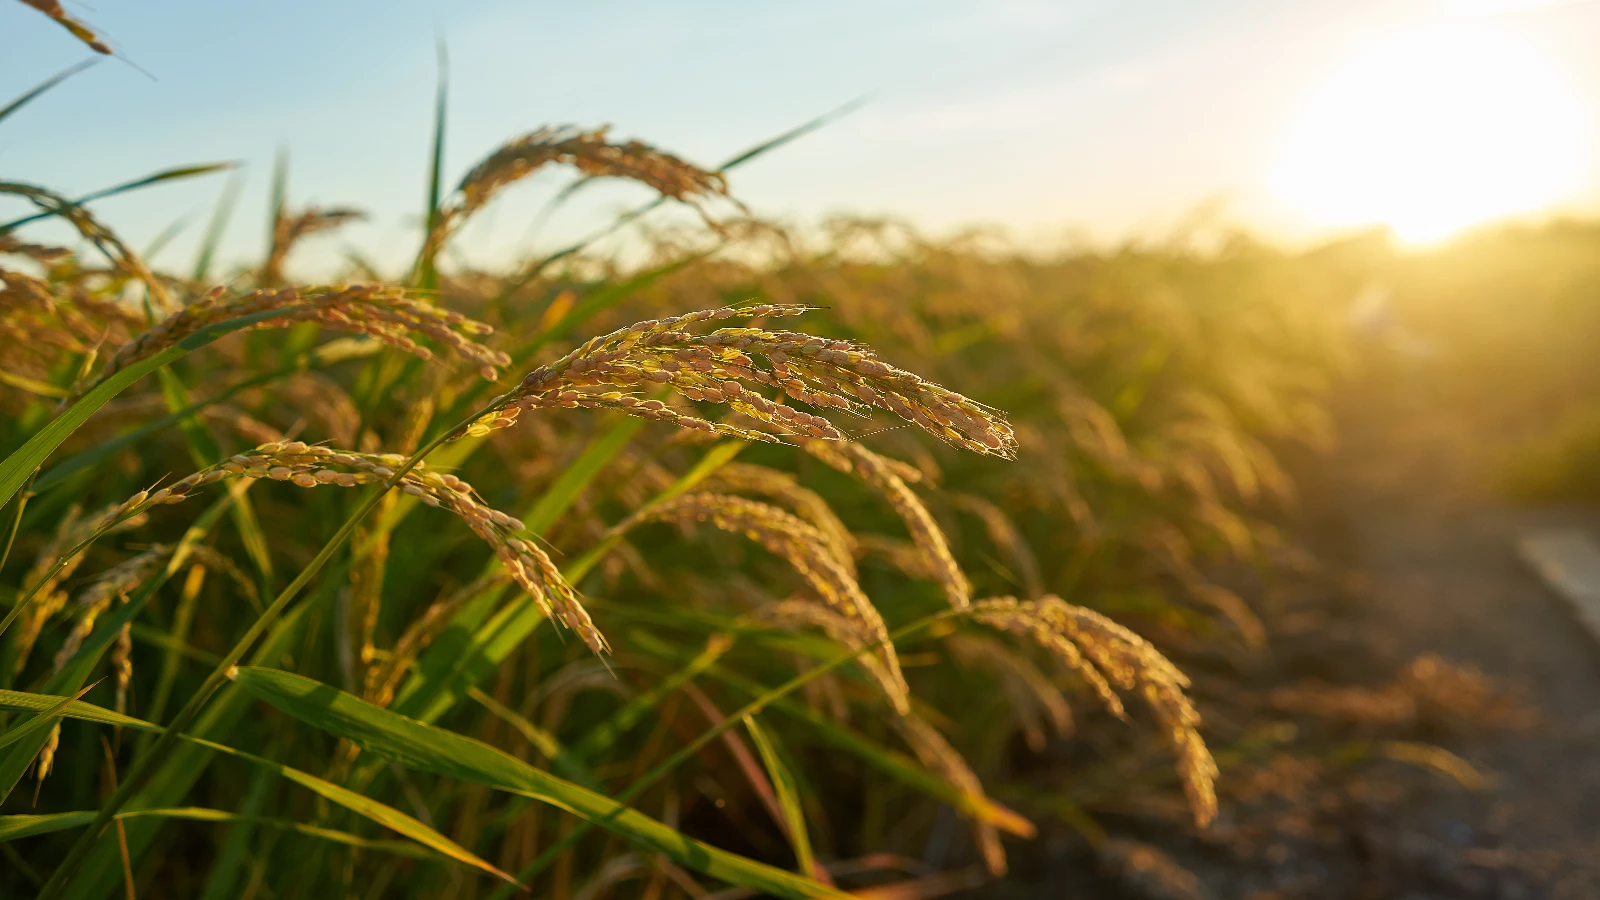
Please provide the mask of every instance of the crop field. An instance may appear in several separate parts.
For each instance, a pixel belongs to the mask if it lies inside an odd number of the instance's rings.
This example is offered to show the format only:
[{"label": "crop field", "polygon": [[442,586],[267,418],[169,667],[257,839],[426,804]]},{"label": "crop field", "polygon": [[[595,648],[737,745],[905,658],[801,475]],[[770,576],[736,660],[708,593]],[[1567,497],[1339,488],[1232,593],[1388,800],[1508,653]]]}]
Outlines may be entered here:
[{"label": "crop field", "polygon": [[[1491,231],[1435,251],[1407,254],[1362,238],[1293,253],[1240,235],[1210,247],[1173,242],[1039,254],[984,235],[933,239],[896,220],[836,219],[802,235],[750,215],[737,201],[738,166],[810,131],[802,127],[714,170],[600,128],[534,127],[456,172],[444,171],[444,94],[413,265],[380,273],[353,257],[336,283],[299,283],[293,254],[361,213],[302,205],[275,174],[269,251],[224,272],[216,243],[235,211],[225,188],[195,260],[147,262],[87,200],[6,172],[0,193],[0,897],[559,897],[934,897],[1085,879],[1084,896],[1202,897],[1197,872],[1228,856],[1248,870],[1275,832],[1376,782],[1467,793],[1487,783],[1440,735],[1521,716],[1485,676],[1421,656],[1360,684],[1302,657],[1363,659],[1326,645],[1349,581],[1303,528],[1310,497],[1300,483],[1340,442],[1335,402],[1352,382],[1425,380],[1433,403],[1512,436],[1479,462],[1508,498],[1595,497],[1598,231],[1580,222]],[[694,215],[640,236],[638,258],[610,259],[592,239],[493,273],[449,264],[451,244],[508,188],[550,171],[641,184],[657,198],[615,227],[668,207]],[[1376,282],[1411,330],[1450,352],[1393,350],[1393,331],[1352,325],[1349,309]],[[215,172],[169,169],[113,190],[128,195]],[[0,110],[0,135],[15,110],[51,101],[51,81]],[[1525,286],[1517,329],[1500,310],[1508,281]],[[28,3],[82,31],[58,4]]]}]

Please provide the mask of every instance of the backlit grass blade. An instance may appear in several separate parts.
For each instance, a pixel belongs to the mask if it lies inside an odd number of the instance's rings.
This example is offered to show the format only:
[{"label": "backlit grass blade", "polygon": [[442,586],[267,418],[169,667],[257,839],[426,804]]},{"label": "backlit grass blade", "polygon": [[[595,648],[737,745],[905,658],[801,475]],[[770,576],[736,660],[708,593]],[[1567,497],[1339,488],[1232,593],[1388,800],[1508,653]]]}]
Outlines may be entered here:
[{"label": "backlit grass blade", "polygon": [[[238,165],[233,162],[214,163],[184,166],[167,169],[82,196],[73,201],[74,205],[80,206],[93,201],[172,181],[180,180],[232,169]],[[27,224],[47,218],[55,213],[41,212],[20,218],[0,225],[0,232],[9,231]]]},{"label": "backlit grass blade", "polygon": [[[1013,834],[1029,838],[1037,832],[1035,826],[1023,816],[991,799],[966,793],[926,769],[915,759],[886,747],[799,704],[786,699],[771,702],[771,708],[806,724],[820,739],[836,748],[852,754],[885,775],[967,814]],[[761,697],[768,691],[767,687],[720,666],[707,666],[706,675],[753,697]],[[686,654],[680,649],[643,631],[630,633],[630,642],[635,648],[662,658],[683,658]]]},{"label": "backlit grass blade", "polygon": [[[314,826],[277,818],[254,816],[201,807],[134,810],[118,814],[117,819],[153,818],[265,826],[294,832],[357,848],[424,860],[440,859],[440,855],[428,848],[409,841],[373,840],[342,831]],[[40,815],[20,815],[0,816],[0,842],[81,827],[94,821],[95,811],[75,811]]]},{"label": "backlit grass blade", "polygon": [[[749,444],[741,440],[728,440],[715,445],[707,451],[691,470],[661,492],[638,511],[635,515],[642,519],[645,512],[690,490],[721,467],[734,459]],[[563,569],[563,575],[572,583],[577,584],[608,554],[614,549],[625,535],[614,529],[570,565]]]},{"label": "backlit grass blade", "polygon": [[[397,694],[395,708],[411,713],[425,703],[431,703],[464,667],[479,661],[479,650],[472,647],[474,635],[506,588],[500,587],[466,604],[429,648]],[[623,416],[595,438],[524,514],[522,520],[532,533],[542,535],[553,525],[600,472],[617,456],[642,425],[642,420]],[[482,443],[482,439],[466,438],[445,446],[433,459],[432,464],[442,467],[457,465]],[[405,495],[397,502],[393,513],[380,523],[380,528],[392,529],[416,504],[416,499]],[[531,610],[534,617],[528,626],[528,632],[538,622],[538,612],[529,599],[519,595],[511,604],[514,608]],[[486,564],[485,574],[499,567],[497,559]],[[450,705],[460,700],[460,693],[449,698]]]},{"label": "backlit grass blade", "polygon": [[573,461],[541,495],[523,520],[528,529],[536,534],[545,534],[605,467],[610,464],[644,424],[644,420],[632,417],[624,417],[594,439],[579,457]]},{"label": "backlit grass blade", "polygon": [[25,712],[48,712],[65,702],[61,709],[61,717],[141,731],[160,731],[159,727],[148,722],[69,697],[9,690],[0,690],[0,709]]},{"label": "backlit grass blade", "polygon": [[210,218],[200,244],[192,274],[192,281],[203,282],[208,279],[216,251],[225,232],[242,189],[244,180],[240,172],[228,178]]},{"label": "backlit grass blade", "polygon": [[[490,616],[491,602],[467,605],[423,657],[413,675],[404,682],[393,706],[396,710],[424,721],[435,721],[463,697],[466,685],[479,682],[523,642],[544,617],[532,600],[520,596]],[[739,453],[748,444],[734,439],[712,446],[690,471],[652,499],[654,503],[663,502],[691,489]],[[565,578],[576,585],[622,539],[620,534],[611,534],[562,571]]]},{"label": "backlit grass blade", "polygon": [[[175,744],[147,784],[129,801],[132,808],[154,808],[180,805],[205,771],[215,752],[204,745],[188,740]],[[302,631],[308,613],[331,600],[343,576],[339,570],[329,573],[329,584],[291,610],[273,626],[249,661],[256,665],[280,663]],[[102,900],[111,896],[120,881],[119,850],[114,836],[105,835],[86,858],[81,874],[68,886],[66,897],[70,900]],[[235,685],[225,687],[197,720],[189,733],[213,741],[225,740],[254,706],[251,697]],[[124,823],[131,856],[137,862],[156,838],[162,820],[137,820]],[[151,733],[159,733],[161,729],[149,725]]]},{"label": "backlit grass blade", "polygon": [[[186,742],[241,759],[311,790],[328,800],[408,838],[440,855],[463,862],[515,884],[512,878],[423,823],[386,805],[305,772],[253,754],[200,738],[184,736]],[[159,733],[159,726],[70,698],[5,691],[0,693],[0,707],[19,709],[59,709],[64,715],[89,721]],[[60,826],[64,828],[88,824],[96,813],[81,813],[88,818]],[[119,818],[140,815],[136,812],[119,813]],[[4,827],[0,825],[0,839],[5,839]]]},{"label": "backlit grass blade", "polygon": [[430,239],[440,222],[442,194],[442,172],[448,97],[448,58],[446,46],[441,38],[437,46],[438,79],[437,83],[433,137],[429,165],[429,178],[425,209],[422,249],[413,267],[413,286],[424,291],[437,290],[436,254],[439,248]]},{"label": "backlit grass blade", "polygon": [[492,713],[509,724],[521,734],[564,775],[579,784],[592,790],[600,790],[600,782],[593,772],[565,748],[555,736],[530,722],[526,718],[475,687],[470,687],[468,694]]},{"label": "backlit grass blade", "polygon": [[[262,595],[273,594],[273,568],[267,540],[247,494],[240,492],[229,512],[246,553],[257,570]],[[179,428],[189,446],[190,455],[198,470],[214,464],[222,459],[223,453],[215,438],[202,421],[194,416],[178,420]],[[169,367],[158,372],[164,399],[170,414],[175,414],[193,405],[192,397],[180,377]]]},{"label": "backlit grass blade", "polygon": [[91,57],[65,69],[19,96],[0,109],[0,122],[4,120],[38,97],[72,76],[94,65],[99,59]]},{"label": "backlit grass blade", "polygon": [[[143,582],[127,600],[102,617],[75,653],[45,684],[45,693],[75,691],[85,681],[122,628],[138,614],[153,593],[184,565],[193,546],[207,534],[232,504],[232,495],[225,495],[207,508],[186,531],[165,567]],[[47,733],[25,737],[0,758],[0,802],[13,790],[47,739]]]},{"label": "backlit grass blade", "polygon": [[154,237],[144,248],[140,255],[148,264],[187,228],[192,220],[190,216],[184,215],[176,219]]},{"label": "backlit grass blade", "polygon": [[68,707],[78,700],[99,682],[79,690],[73,697],[64,698],[54,706],[41,712],[41,714],[0,734],[0,749],[50,726],[59,718],[64,715]]},{"label": "backlit grass blade", "polygon": [[[580,240],[556,252],[532,262],[515,275],[509,278],[493,302],[495,306],[500,306],[513,294],[529,283],[552,264],[575,254],[618,231],[665,204],[668,198],[661,196],[637,207]],[[726,172],[787,144],[854,110],[864,103],[866,98],[862,97],[738,153],[721,164],[716,171]],[[584,180],[569,186],[557,200],[563,200],[589,182]]]},{"label": "backlit grass blade", "polygon": [[311,790],[328,800],[448,857],[467,864],[514,884],[513,878],[418,820],[382,803],[310,774],[246,752],[196,738],[187,738],[195,743],[246,760]]},{"label": "backlit grass blade", "polygon": [[255,323],[284,314],[284,309],[263,312],[222,321],[198,330],[166,349],[117,372],[92,389],[37,433],[20,448],[0,463],[0,508],[9,502],[34,470],[44,463],[50,454],[106,402],[144,376],[173,362],[227,334]]},{"label": "backlit grass blade", "polygon": [[786,823],[789,839],[796,856],[798,871],[811,874],[817,870],[796,782],[792,773],[779,755],[773,739],[758,723],[754,716],[744,716],[743,722],[760,756],[776,795]]},{"label": "backlit grass blade", "polygon": [[570,748],[579,759],[593,759],[611,747],[653,708],[709,668],[732,647],[732,642],[725,638],[713,638],[702,652],[677,671],[646,691],[635,696],[610,716],[590,729]]},{"label": "backlit grass blade", "polygon": [[257,831],[255,818],[261,816],[269,801],[275,782],[269,772],[258,770],[251,775],[244,797],[237,810],[240,816],[227,830],[227,835],[207,874],[199,900],[230,900],[239,896],[247,862]]},{"label": "backlit grass blade", "polygon": [[267,232],[268,240],[267,249],[263,259],[269,259],[276,248],[278,223],[286,214],[289,171],[289,153],[286,147],[280,145],[275,154],[271,180],[269,186],[269,218]]},{"label": "backlit grass blade", "polygon": [[609,798],[535,768],[485,744],[381,709],[319,682],[279,670],[248,667],[233,672],[234,681],[263,700],[302,722],[353,742],[365,750],[405,766],[542,800],[711,877],[783,897],[845,897],[825,885],[696,841]]}]

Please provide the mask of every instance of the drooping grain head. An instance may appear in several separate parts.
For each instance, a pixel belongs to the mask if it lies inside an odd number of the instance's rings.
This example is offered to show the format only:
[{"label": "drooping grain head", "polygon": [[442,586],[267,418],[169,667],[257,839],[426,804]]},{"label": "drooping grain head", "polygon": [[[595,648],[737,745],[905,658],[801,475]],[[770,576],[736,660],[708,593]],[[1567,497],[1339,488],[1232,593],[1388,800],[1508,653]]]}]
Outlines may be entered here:
[{"label": "drooping grain head", "polygon": [[422,256],[430,259],[463,223],[506,187],[550,164],[569,164],[588,178],[620,178],[634,181],[653,189],[659,194],[685,203],[728,193],[721,174],[709,172],[637,140],[615,143],[607,139],[607,128],[585,130],[572,126],[542,128],[505,144],[485,158],[464,177],[452,195],[441,208],[437,225],[426,238]]},{"label": "drooping grain head", "polygon": [[[949,444],[982,453],[1012,458],[1016,447],[1014,434],[1003,415],[954,392],[880,361],[871,350],[853,342],[829,340],[801,333],[750,328],[723,328],[699,335],[690,330],[705,323],[737,317],[791,316],[807,312],[809,307],[765,304],[746,308],[723,307],[641,322],[593,339],[554,362],[534,370],[498,406],[462,433],[480,435],[513,424],[524,410],[554,407],[609,408],[702,431],[783,444],[785,436],[837,441],[845,435],[825,417],[797,410],[785,401],[794,400],[820,410],[836,410],[859,414],[871,406],[892,412]],[[773,431],[738,427],[679,412],[657,399],[641,399],[634,391],[663,387],[689,400],[724,404]]]},{"label": "drooping grain head", "polygon": [[283,267],[289,253],[300,240],[309,236],[337,228],[345,224],[365,218],[365,212],[353,209],[324,209],[310,208],[291,215],[286,212],[280,213],[274,224],[273,237],[268,257],[261,270],[260,283],[265,286],[276,286],[284,282]]},{"label": "drooping grain head", "polygon": [[[829,539],[814,527],[778,507],[736,496],[694,491],[649,507],[618,528],[626,528],[634,521],[704,522],[726,531],[746,536],[785,560],[820,599],[839,614],[858,622],[874,636],[873,641],[881,640],[888,634],[881,616],[847,569],[840,563]],[[896,663],[891,666],[899,674]]]},{"label": "drooping grain head", "polygon": [[[546,615],[572,629],[596,653],[607,650],[606,642],[549,556],[526,534],[522,522],[483,503],[471,486],[454,475],[428,470],[420,463],[398,481],[398,488],[427,506],[444,508],[464,521],[489,546],[515,581],[535,600]],[[379,483],[393,478],[406,459],[398,454],[362,453],[291,441],[269,443],[237,455],[153,492],[140,492],[117,507],[117,515],[131,515],[157,505],[181,502],[199,487],[237,476],[285,481],[307,488],[329,485],[347,487]]]},{"label": "drooping grain head", "polygon": [[113,51],[88,27],[67,13],[59,0],[20,0],[25,4],[41,12],[55,21],[70,32],[76,38],[97,53],[104,55],[112,55]]},{"label": "drooping grain head", "polygon": [[404,290],[373,285],[342,285],[255,291],[227,300],[223,288],[214,289],[121,347],[108,359],[97,380],[80,382],[68,399],[78,397],[115,372],[166,349],[209,325],[256,314],[274,312],[279,314],[255,323],[250,328],[280,328],[311,321],[327,328],[364,335],[427,360],[433,353],[417,342],[418,337],[436,342],[461,359],[478,367],[484,378],[494,380],[499,374],[496,367],[510,364],[509,356],[473,340],[492,331],[490,327],[456,313],[411,300]]},{"label": "drooping grain head", "polygon": [[174,308],[175,304],[165,281],[154,275],[139,256],[131,250],[108,228],[81,206],[56,193],[34,185],[17,182],[0,181],[0,193],[23,197],[44,212],[65,220],[110,260],[123,275],[144,284],[155,307],[163,312]]},{"label": "drooping grain head", "polygon": [[846,471],[856,475],[882,495],[904,522],[914,544],[924,556],[926,569],[941,585],[951,606],[959,610],[970,604],[971,584],[951,553],[945,535],[927,508],[901,477],[900,470],[910,467],[892,465],[890,460],[853,441],[827,442],[813,439],[801,442],[804,449],[823,461],[838,468],[840,459],[847,463]]},{"label": "drooping grain head", "polygon": [[1200,717],[1184,691],[1189,680],[1150,644],[1126,628],[1093,611],[1049,595],[1035,602],[1021,602],[1009,597],[989,599],[975,604],[977,622],[1031,638],[1088,682],[1109,710],[1120,716],[1124,709],[1112,686],[1140,694],[1155,715],[1177,760],[1179,774],[1197,826],[1205,826],[1216,816],[1217,804],[1214,785],[1218,769],[1198,732]]}]

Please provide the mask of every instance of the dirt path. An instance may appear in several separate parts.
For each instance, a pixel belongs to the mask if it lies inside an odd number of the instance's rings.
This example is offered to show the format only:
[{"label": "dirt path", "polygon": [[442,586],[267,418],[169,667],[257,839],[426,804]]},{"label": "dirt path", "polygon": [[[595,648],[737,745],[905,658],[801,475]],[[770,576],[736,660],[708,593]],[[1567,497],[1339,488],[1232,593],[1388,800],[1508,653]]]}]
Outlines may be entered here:
[{"label": "dirt path", "polygon": [[1537,712],[1539,722],[1528,730],[1469,732],[1439,742],[1495,779],[1495,789],[1475,795],[1439,791],[1418,803],[1406,828],[1470,851],[1466,856],[1504,864],[1520,874],[1479,891],[1441,889],[1435,896],[1499,896],[1600,897],[1600,642],[1580,628],[1571,612],[1515,557],[1514,542],[1527,528],[1557,524],[1583,527],[1600,538],[1600,515],[1578,509],[1519,509],[1496,498],[1492,489],[1492,462],[1497,451],[1495,436],[1475,432],[1447,403],[1437,403],[1424,374],[1405,378],[1374,378],[1346,393],[1337,406],[1342,446],[1303,477],[1304,504],[1319,551],[1358,573],[1365,582],[1355,624],[1382,658],[1402,661],[1430,651],[1453,663],[1478,668]]}]

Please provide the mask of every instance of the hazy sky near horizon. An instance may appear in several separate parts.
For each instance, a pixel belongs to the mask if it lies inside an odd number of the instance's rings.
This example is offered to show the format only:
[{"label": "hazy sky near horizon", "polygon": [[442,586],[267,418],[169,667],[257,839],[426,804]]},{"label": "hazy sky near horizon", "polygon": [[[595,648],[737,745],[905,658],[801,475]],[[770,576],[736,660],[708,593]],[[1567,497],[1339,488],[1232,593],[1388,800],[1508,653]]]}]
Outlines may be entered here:
[{"label": "hazy sky near horizon", "polygon": [[[853,114],[732,174],[733,192],[757,212],[799,224],[836,212],[898,215],[935,231],[996,224],[1029,241],[1073,233],[1107,241],[1162,233],[1205,204],[1230,221],[1294,240],[1327,228],[1284,207],[1265,186],[1299,110],[1367,42],[1416,26],[1465,20],[1515,34],[1568,86],[1591,141],[1583,177],[1559,201],[1565,208],[1600,211],[1600,54],[1600,3],[1526,0],[1134,0],[1048,3],[1031,0],[817,0],[809,3],[467,2],[216,3],[97,0],[92,10],[71,6],[151,78],[119,60],[104,60],[0,124],[0,173],[76,195],[177,164],[239,159],[246,187],[224,243],[225,257],[243,261],[263,253],[268,185],[275,149],[289,151],[291,203],[363,207],[372,218],[304,252],[303,263],[351,247],[389,267],[415,252],[436,80],[434,40],[444,38],[450,58],[447,182],[503,140],[544,124],[613,124],[616,137],[639,137],[706,166],[864,94],[868,102]],[[161,260],[170,265],[190,255],[225,178],[214,176],[101,202],[94,208],[138,248],[176,220],[189,223]],[[88,54],[64,32],[22,4],[0,1],[0,99],[15,95]],[[490,265],[529,249],[529,222],[563,177],[545,176],[495,207],[459,242],[466,259]],[[537,236],[536,247],[552,247],[639,198],[627,189],[609,189],[560,214]]]}]

